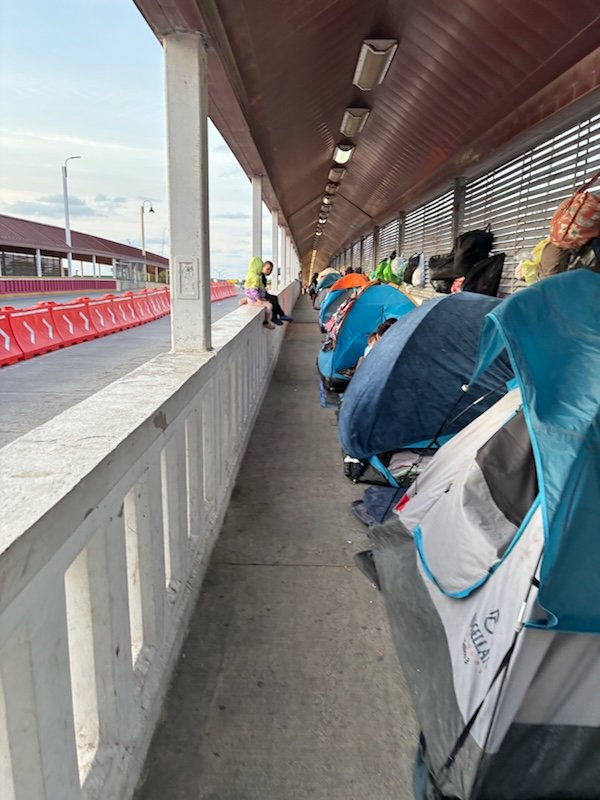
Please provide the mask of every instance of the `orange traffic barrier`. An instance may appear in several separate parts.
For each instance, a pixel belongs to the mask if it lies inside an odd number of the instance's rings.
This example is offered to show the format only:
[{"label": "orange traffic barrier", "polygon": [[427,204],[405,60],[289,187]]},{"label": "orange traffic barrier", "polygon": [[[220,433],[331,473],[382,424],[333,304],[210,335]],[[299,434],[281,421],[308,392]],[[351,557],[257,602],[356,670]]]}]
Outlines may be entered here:
[{"label": "orange traffic barrier", "polygon": [[154,320],[156,316],[153,312],[148,300],[145,290],[143,290],[137,293],[129,293],[131,300],[137,319],[141,322],[146,322]]},{"label": "orange traffic barrier", "polygon": [[10,312],[4,309],[0,309],[0,366],[12,364],[24,358],[23,352],[19,346],[11,328],[10,321]]},{"label": "orange traffic barrier", "polygon": [[65,345],[75,344],[95,338],[99,335],[91,319],[87,302],[83,297],[76,301],[68,303],[56,303],[52,302],[46,303],[51,309],[53,322]]},{"label": "orange traffic barrier", "polygon": [[63,340],[53,321],[51,307],[46,304],[39,304],[33,307],[22,309],[9,308],[10,325],[17,343],[22,350],[24,358],[28,358],[38,354],[55,350],[63,346]]},{"label": "orange traffic barrier", "polygon": [[[118,295],[108,294],[98,298],[83,297],[68,303],[49,302],[22,309],[18,309],[8,306],[0,309],[0,367],[43,353],[143,324],[169,314],[171,310],[170,287],[164,286]],[[211,302],[237,295],[237,289],[233,284],[216,282],[211,284]]]},{"label": "orange traffic barrier", "polygon": [[123,330],[141,324],[141,322],[138,318],[135,311],[132,300],[131,293],[126,293],[121,295],[108,295],[111,299],[112,305],[118,324],[117,330]]},{"label": "orange traffic barrier", "polygon": [[226,282],[215,282],[211,284],[211,301],[213,302],[237,295],[237,289],[233,284]]},{"label": "orange traffic barrier", "polygon": [[98,333],[98,335],[107,335],[119,331],[122,327],[117,320],[112,301],[112,296],[105,295],[99,298],[82,298],[86,302],[92,324]]}]

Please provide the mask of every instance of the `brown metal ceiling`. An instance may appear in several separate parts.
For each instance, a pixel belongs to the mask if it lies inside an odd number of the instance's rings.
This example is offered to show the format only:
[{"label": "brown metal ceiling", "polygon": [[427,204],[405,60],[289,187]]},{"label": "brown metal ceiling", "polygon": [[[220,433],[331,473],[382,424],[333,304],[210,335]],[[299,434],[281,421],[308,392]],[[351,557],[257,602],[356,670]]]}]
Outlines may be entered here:
[{"label": "brown metal ceiling", "polygon": [[[600,87],[600,5],[597,0],[574,0],[567,6],[558,0],[241,0],[134,0],[159,38],[173,30],[204,30],[213,46],[210,64],[211,117],[249,174],[267,174],[267,199],[272,208],[278,202],[302,256],[311,251],[317,216],[335,144],[342,140],[339,128],[345,107],[366,105],[373,110],[364,130],[356,140],[356,149],[319,245],[318,266],[357,235],[448,184],[454,176],[471,172],[495,150],[505,146],[533,125],[545,121]],[[401,43],[383,84],[372,92],[362,92],[351,85],[361,41],[366,38],[396,38]]]}]

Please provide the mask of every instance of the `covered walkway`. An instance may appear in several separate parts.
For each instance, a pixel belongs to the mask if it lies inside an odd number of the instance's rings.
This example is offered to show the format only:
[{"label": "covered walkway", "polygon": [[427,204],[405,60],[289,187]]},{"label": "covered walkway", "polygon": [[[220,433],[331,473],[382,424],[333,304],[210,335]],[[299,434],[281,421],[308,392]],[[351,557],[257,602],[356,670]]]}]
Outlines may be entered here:
[{"label": "covered walkway", "polygon": [[380,597],[353,565],[353,554],[368,544],[361,525],[350,515],[349,504],[360,492],[343,478],[333,412],[320,409],[314,361],[319,344],[319,331],[306,296],[296,306],[266,398],[260,411],[210,564],[158,730],[148,757],[139,800],[365,800],[410,798],[411,772],[416,733],[410,702],[393,647]]}]

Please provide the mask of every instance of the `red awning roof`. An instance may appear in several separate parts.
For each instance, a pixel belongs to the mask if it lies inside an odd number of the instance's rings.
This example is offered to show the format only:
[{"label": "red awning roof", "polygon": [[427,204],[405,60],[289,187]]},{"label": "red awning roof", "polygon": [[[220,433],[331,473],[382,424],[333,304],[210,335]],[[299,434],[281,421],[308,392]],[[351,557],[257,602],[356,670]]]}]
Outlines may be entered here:
[{"label": "red awning roof", "polygon": [[[64,228],[8,216],[0,214],[0,250],[7,250],[14,248],[20,250],[34,250],[38,248],[44,252],[66,257],[65,232]],[[133,261],[142,261],[141,249],[88,234],[71,231],[72,250],[75,257],[95,256],[104,259],[114,259]],[[168,269],[169,263],[168,259],[146,250],[146,262],[149,265]]]}]

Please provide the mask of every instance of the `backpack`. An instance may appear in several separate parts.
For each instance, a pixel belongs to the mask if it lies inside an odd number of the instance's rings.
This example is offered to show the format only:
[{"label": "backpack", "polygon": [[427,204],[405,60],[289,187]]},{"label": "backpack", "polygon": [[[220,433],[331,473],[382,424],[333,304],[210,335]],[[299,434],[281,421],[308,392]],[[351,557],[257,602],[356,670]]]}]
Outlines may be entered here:
[{"label": "backpack", "polygon": [[476,229],[457,236],[453,250],[454,258],[454,277],[466,276],[472,267],[479,261],[489,256],[493,243],[494,238],[489,225],[484,229]]},{"label": "backpack", "polygon": [[593,238],[600,235],[600,195],[586,191],[600,176],[598,172],[572,196],[561,203],[552,217],[550,228],[550,238],[552,243],[562,249],[577,249]]}]

